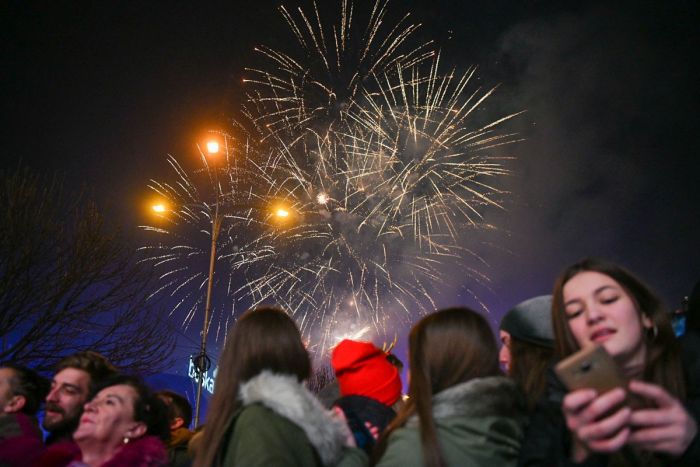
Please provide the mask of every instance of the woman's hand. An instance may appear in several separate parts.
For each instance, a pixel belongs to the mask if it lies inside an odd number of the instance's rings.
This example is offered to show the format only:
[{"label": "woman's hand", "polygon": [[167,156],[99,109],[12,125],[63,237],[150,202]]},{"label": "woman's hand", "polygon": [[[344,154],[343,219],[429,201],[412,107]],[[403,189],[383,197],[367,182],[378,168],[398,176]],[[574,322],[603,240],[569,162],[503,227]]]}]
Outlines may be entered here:
[{"label": "woman's hand", "polygon": [[567,426],[574,436],[574,441],[571,456],[573,461],[581,462],[587,458],[590,452],[609,453],[619,450],[627,441],[631,433],[629,425],[631,410],[625,406],[620,407],[627,396],[623,388],[617,388],[599,396],[594,389],[585,389],[573,391],[566,395],[563,402],[562,409],[566,420]]},{"label": "woman's hand", "polygon": [[647,451],[664,453],[679,457],[684,453],[698,432],[696,421],[690,416],[681,403],[662,388],[656,385],[639,381],[631,381],[629,385],[630,392],[637,394],[654,403],[657,407],[632,411],[630,421],[632,432],[627,443]]}]

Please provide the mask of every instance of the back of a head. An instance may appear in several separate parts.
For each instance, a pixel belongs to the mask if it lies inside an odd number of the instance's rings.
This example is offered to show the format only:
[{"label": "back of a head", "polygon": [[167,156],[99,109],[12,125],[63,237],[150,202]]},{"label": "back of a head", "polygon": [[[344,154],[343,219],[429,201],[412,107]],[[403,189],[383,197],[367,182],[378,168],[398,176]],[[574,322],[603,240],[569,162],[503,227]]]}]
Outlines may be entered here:
[{"label": "back of a head", "polygon": [[246,381],[255,376],[265,369],[275,373],[296,375],[300,382],[309,377],[311,369],[310,359],[302,341],[299,331],[295,323],[289,315],[279,308],[269,307],[261,307],[248,311],[238,320],[228,338],[222,354],[219,376],[223,376],[231,368],[238,367],[238,377],[241,382]]},{"label": "back of a head", "polygon": [[175,420],[177,418],[181,418],[183,422],[183,425],[186,429],[190,425],[192,418],[192,407],[186,397],[173,391],[167,390],[161,390],[155,394],[163,400],[168,410],[168,418],[171,425]]},{"label": "back of a head", "polygon": [[20,412],[32,416],[36,414],[41,404],[46,397],[50,388],[50,382],[33,370],[24,366],[8,363],[0,365],[0,367],[11,369],[13,375],[10,379],[10,388],[12,395],[23,396],[25,400],[24,404]]},{"label": "back of a head", "polygon": [[501,321],[500,328],[521,341],[545,347],[554,348],[554,335],[551,316],[552,295],[542,295],[524,301],[518,304],[506,313]]},{"label": "back of a head", "polygon": [[518,304],[506,313],[501,322],[500,329],[510,334],[509,350],[510,359],[508,374],[524,392],[529,410],[533,409],[546,387],[546,372],[554,354],[554,336],[551,311],[552,301],[552,295],[543,295],[526,300]]},{"label": "back of a head", "polygon": [[402,387],[398,369],[388,361],[387,354],[370,342],[364,342],[345,339],[333,349],[331,361],[340,389],[341,396],[357,395],[373,399],[387,406],[391,406],[400,398]]},{"label": "back of a head", "polygon": [[219,362],[216,389],[208,410],[207,423],[201,450],[196,460],[196,466],[208,466],[215,465],[217,456],[232,417],[240,404],[238,397],[240,384],[249,380],[265,370],[280,374],[295,375],[299,381],[307,379],[311,371],[311,363],[297,326],[290,316],[281,309],[273,307],[259,307],[248,311],[233,325],[226,340]]},{"label": "back of a head", "polygon": [[93,393],[95,388],[101,380],[108,378],[117,374],[118,370],[107,358],[96,352],[87,350],[75,353],[61,359],[57,364],[55,368],[55,374],[66,368],[73,368],[85,371],[90,377],[90,389]]},{"label": "back of a head", "polygon": [[423,463],[428,466],[446,465],[438,441],[432,413],[432,399],[435,394],[458,384],[477,378],[500,375],[497,344],[488,322],[478,313],[467,307],[444,309],[424,317],[413,327],[409,336],[410,378],[409,401],[382,435],[375,456],[381,456],[387,445],[387,440],[393,431],[406,423],[409,417],[415,413],[418,417],[424,458]]},{"label": "back of a head", "polygon": [[486,320],[479,313],[467,308],[448,308],[424,317],[412,330],[409,338],[411,385],[418,381],[423,381],[430,385],[430,393],[434,394],[457,384],[474,378],[499,375],[498,350],[494,336]]}]

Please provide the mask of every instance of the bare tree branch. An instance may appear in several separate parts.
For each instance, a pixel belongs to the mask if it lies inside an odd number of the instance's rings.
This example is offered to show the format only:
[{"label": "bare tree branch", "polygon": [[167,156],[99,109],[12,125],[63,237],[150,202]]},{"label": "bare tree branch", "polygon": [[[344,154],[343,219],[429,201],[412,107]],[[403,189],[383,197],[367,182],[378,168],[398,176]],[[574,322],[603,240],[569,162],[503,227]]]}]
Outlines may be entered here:
[{"label": "bare tree branch", "polygon": [[12,173],[0,173],[0,333],[0,360],[11,360],[28,364],[39,369],[49,369],[57,359],[71,352],[90,349],[103,353],[117,366],[139,373],[153,373],[167,366],[175,344],[174,331],[166,312],[147,300],[152,285],[150,272],[137,264],[135,252],[115,229],[110,229],[95,205],[83,196],[68,192],[57,178],[48,179],[32,174],[28,169],[18,169]]}]

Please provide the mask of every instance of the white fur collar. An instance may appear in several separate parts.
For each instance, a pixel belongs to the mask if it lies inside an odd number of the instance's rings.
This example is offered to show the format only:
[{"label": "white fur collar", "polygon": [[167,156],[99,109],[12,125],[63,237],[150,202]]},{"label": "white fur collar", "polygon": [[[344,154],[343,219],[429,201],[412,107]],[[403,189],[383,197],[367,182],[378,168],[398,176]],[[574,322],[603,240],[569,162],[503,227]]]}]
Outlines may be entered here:
[{"label": "white fur collar", "polygon": [[436,394],[433,399],[433,412],[435,419],[453,415],[483,416],[490,415],[502,415],[506,416],[517,415],[524,410],[524,400],[515,383],[509,378],[501,376],[475,378],[464,383],[458,384]]},{"label": "white fur collar", "polygon": [[345,422],[333,416],[331,411],[327,411],[311,392],[298,382],[296,376],[275,374],[268,371],[264,371],[241,385],[239,395],[244,406],[256,403],[260,403],[279,415],[286,418],[304,430],[307,437],[316,450],[324,465],[335,465],[340,458],[342,449],[350,432]]},{"label": "white fur collar", "polygon": [[[507,377],[499,376],[476,378],[453,386],[434,395],[432,412],[435,419],[439,419],[454,416],[484,417],[493,415],[520,418],[525,417],[525,406],[522,394],[513,381]],[[412,425],[418,422],[417,416],[413,415],[408,419]]]}]

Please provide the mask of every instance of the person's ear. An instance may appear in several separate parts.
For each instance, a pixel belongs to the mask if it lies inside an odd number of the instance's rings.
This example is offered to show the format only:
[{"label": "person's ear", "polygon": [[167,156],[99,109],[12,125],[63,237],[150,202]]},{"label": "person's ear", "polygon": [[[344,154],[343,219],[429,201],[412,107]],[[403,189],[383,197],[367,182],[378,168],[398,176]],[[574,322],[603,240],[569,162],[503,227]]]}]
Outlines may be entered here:
[{"label": "person's ear", "polygon": [[180,428],[181,427],[183,427],[185,423],[183,418],[181,417],[175,417],[170,424],[170,430],[173,431]]},{"label": "person's ear", "polygon": [[15,413],[19,412],[23,409],[26,404],[26,397],[23,395],[14,395],[8,401],[3,408],[3,413]]},{"label": "person's ear", "polygon": [[644,313],[641,314],[642,320],[642,324],[645,329],[650,329],[654,328],[654,324],[650,317]]},{"label": "person's ear", "polygon": [[147,430],[147,426],[142,422],[136,422],[132,427],[132,428],[127,431],[125,435],[125,438],[133,439],[137,439],[146,434]]}]

